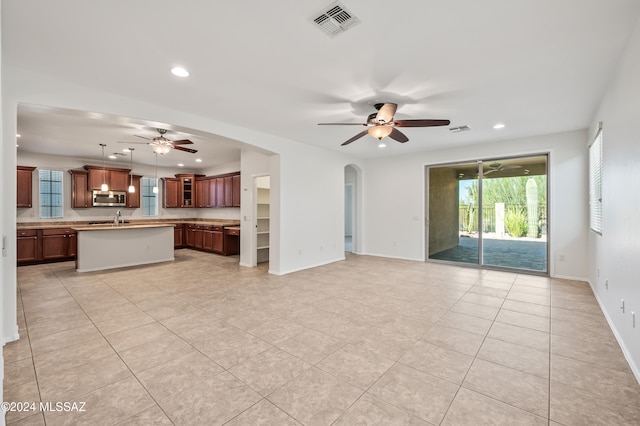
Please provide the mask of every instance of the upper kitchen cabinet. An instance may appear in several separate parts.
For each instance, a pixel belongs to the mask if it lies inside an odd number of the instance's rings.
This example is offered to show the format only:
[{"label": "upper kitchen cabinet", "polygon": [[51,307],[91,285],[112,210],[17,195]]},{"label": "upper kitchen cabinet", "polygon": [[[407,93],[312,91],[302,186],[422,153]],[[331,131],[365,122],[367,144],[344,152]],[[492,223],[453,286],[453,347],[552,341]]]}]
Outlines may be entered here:
[{"label": "upper kitchen cabinet", "polygon": [[88,190],[100,190],[103,183],[107,184],[110,191],[127,191],[129,184],[129,169],[125,169],[106,167],[85,165],[84,167],[88,172]]},{"label": "upper kitchen cabinet", "polygon": [[207,176],[195,174],[177,174],[175,178],[162,178],[164,183],[164,189],[163,204],[164,208],[187,208],[234,207],[240,207],[240,172],[235,172],[227,174],[214,176]]},{"label": "upper kitchen cabinet", "polygon": [[69,170],[71,177],[71,204],[72,208],[88,208],[92,206],[92,193],[88,189],[89,172],[85,170]]},{"label": "upper kitchen cabinet", "polygon": [[180,179],[180,184],[178,188],[178,195],[179,207],[188,208],[192,208],[196,207],[196,178],[204,177],[204,175],[194,174],[176,174],[176,178]]},{"label": "upper kitchen cabinet", "polygon": [[138,175],[133,175],[130,181],[133,186],[135,191],[132,193],[128,192],[126,200],[126,207],[131,208],[140,208],[141,204],[141,180],[142,176]]},{"label": "upper kitchen cabinet", "polygon": [[180,179],[176,178],[162,178],[163,184],[163,208],[179,208],[179,198],[178,194],[180,185]]},{"label": "upper kitchen cabinet", "polygon": [[17,207],[22,208],[32,208],[32,192],[33,172],[37,167],[25,166],[17,166]]},{"label": "upper kitchen cabinet", "polygon": [[240,186],[240,173],[237,172],[229,174],[216,176],[216,203],[215,207],[240,207],[240,195],[241,191]]}]

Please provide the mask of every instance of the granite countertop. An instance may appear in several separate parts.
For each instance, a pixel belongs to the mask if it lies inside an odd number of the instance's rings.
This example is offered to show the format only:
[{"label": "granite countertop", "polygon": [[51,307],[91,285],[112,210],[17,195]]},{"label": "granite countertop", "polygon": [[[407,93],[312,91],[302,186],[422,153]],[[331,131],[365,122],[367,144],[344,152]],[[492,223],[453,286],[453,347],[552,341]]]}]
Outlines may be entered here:
[{"label": "granite countertop", "polygon": [[[140,225],[170,225],[191,223],[200,224],[221,226],[225,227],[232,226],[240,226],[240,220],[224,219],[159,219],[138,219],[128,220],[125,226]],[[42,222],[25,222],[17,223],[17,230],[36,229],[55,229],[66,228],[89,227],[96,227],[101,225],[107,228],[112,228],[110,220],[103,220],[70,221]]]},{"label": "granite countertop", "polygon": [[157,223],[153,224],[122,224],[117,226],[106,224],[85,225],[77,226],[72,226],[71,229],[78,231],[89,231],[112,230],[125,230],[147,228],[173,227],[175,225],[171,223]]}]

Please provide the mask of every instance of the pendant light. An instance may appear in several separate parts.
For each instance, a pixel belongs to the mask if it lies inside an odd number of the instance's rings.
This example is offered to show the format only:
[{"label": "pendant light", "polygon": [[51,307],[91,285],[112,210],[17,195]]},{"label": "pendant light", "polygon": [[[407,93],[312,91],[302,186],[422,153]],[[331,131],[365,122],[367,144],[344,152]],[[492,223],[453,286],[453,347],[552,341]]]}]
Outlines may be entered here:
[{"label": "pendant light", "polygon": [[158,187],[157,168],[157,162],[158,154],[159,153],[155,152],[155,183],[153,189],[153,193],[156,194],[158,193]]},{"label": "pendant light", "polygon": [[106,171],[105,164],[104,149],[106,146],[106,144],[99,144],[102,148],[102,152],[103,172],[103,183],[101,186],[101,191],[107,191],[109,190],[108,186],[106,182]]},{"label": "pendant light", "polygon": [[134,148],[129,148],[131,161],[130,162],[130,173],[129,171],[130,177],[130,184],[128,188],[128,192],[131,193],[135,193],[135,188],[133,185],[132,179],[133,177],[132,170],[133,164],[133,160],[132,160]]}]

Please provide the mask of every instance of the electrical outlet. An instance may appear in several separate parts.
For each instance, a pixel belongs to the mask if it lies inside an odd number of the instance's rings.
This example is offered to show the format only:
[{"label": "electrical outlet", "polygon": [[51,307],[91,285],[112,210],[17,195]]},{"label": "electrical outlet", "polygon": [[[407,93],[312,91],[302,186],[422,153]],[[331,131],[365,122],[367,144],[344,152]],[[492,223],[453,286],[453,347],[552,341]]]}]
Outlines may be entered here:
[{"label": "electrical outlet", "polygon": [[564,254],[560,254],[558,258],[560,262],[561,261],[565,261],[566,259]]},{"label": "electrical outlet", "polygon": [[607,290],[609,289],[609,285],[608,280],[605,280],[605,286]]},{"label": "electrical outlet", "polygon": [[633,311],[631,312],[632,322],[632,326],[634,329],[636,325],[635,316],[635,312]]}]

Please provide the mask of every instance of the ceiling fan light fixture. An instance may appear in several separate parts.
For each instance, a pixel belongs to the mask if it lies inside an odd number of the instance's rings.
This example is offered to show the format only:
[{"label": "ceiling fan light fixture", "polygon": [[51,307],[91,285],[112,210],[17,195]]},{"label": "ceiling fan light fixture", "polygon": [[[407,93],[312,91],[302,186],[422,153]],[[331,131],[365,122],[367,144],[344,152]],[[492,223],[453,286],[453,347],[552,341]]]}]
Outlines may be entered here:
[{"label": "ceiling fan light fixture", "polygon": [[158,143],[154,143],[151,145],[154,153],[162,155],[166,154],[170,151],[172,147],[170,144]]},{"label": "ceiling fan light fixture", "polygon": [[379,140],[390,135],[393,130],[393,128],[389,126],[385,126],[379,125],[381,126],[375,126],[369,129],[368,132],[369,135]]},{"label": "ceiling fan light fixture", "polygon": [[493,129],[497,129],[495,130],[501,129],[505,127],[505,124],[503,123],[498,123],[493,126]]}]

